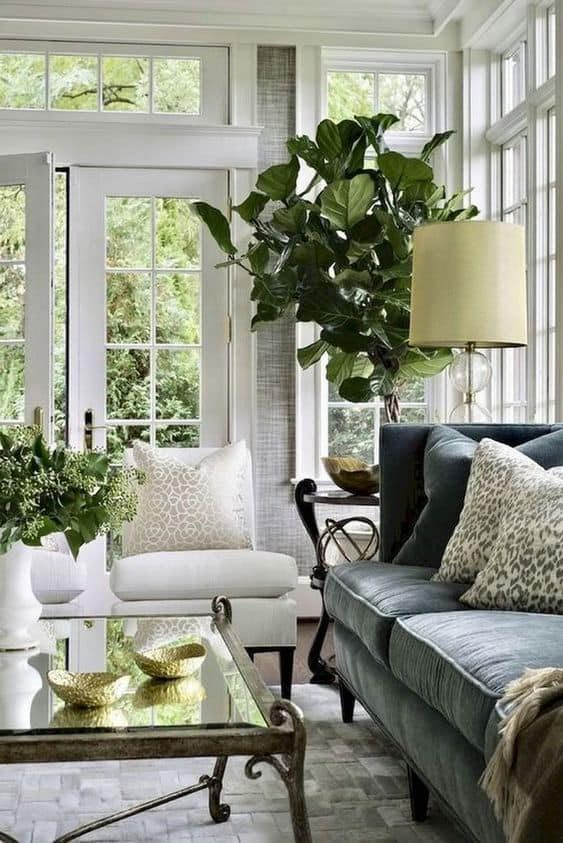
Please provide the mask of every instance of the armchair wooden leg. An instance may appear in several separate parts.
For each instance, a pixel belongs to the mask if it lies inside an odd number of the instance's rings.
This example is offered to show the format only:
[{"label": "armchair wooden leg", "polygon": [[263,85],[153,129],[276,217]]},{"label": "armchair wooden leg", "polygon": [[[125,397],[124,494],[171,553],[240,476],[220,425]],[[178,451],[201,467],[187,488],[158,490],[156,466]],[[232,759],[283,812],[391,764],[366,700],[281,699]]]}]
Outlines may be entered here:
[{"label": "armchair wooden leg", "polygon": [[279,650],[280,675],[281,689],[281,695],[283,699],[290,700],[292,691],[293,667],[295,647],[284,647]]},{"label": "armchair wooden leg", "polygon": [[353,721],[354,710],[356,699],[352,693],[340,679],[339,681],[339,686],[342,721],[345,723],[352,723]]},{"label": "armchair wooden leg", "polygon": [[412,820],[416,822],[422,822],[426,819],[429,799],[429,791],[426,785],[414,770],[407,764],[408,782]]}]

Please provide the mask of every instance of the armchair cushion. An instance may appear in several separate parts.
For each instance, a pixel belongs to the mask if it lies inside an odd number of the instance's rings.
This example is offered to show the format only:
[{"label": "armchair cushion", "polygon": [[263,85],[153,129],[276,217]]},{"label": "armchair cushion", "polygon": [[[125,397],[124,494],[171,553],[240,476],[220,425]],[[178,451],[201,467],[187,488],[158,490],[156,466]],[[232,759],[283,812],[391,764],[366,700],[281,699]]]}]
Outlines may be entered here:
[{"label": "armchair cushion", "polygon": [[284,554],[246,549],[223,550],[169,551],[152,552],[128,556],[116,561],[111,570],[110,585],[114,594],[123,601],[142,600],[170,600],[211,599],[218,594],[224,594],[230,598],[275,598],[286,594],[297,587],[297,567],[294,559]]}]

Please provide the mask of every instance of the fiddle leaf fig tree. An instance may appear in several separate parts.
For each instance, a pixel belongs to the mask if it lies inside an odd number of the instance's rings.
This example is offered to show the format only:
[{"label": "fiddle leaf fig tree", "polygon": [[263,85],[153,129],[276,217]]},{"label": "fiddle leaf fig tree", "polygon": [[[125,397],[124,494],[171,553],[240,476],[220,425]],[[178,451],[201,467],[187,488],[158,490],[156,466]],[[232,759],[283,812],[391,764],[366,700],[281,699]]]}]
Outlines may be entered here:
[{"label": "fiddle leaf fig tree", "polygon": [[[235,249],[229,223],[222,213],[203,202],[194,202],[194,209],[227,256],[226,265],[239,265],[253,277],[252,298],[257,305],[252,328],[294,312],[297,321],[316,323],[320,329],[318,341],[298,350],[298,360],[305,369],[326,358],[326,375],[342,398],[354,402],[366,402],[382,396],[388,420],[399,421],[401,388],[414,377],[429,377],[443,370],[451,360],[450,349],[424,350],[408,347],[412,262],[412,237],[415,226],[434,221],[468,220],[479,212],[475,206],[463,206],[463,192],[447,197],[445,188],[435,183],[430,160],[433,152],[446,142],[453,132],[438,133],[424,147],[418,157],[407,157],[388,148],[383,135],[399,118],[388,113],[336,122],[326,119],[319,124],[314,141],[305,135],[288,139],[289,163],[272,166],[259,175],[254,192],[233,209],[253,230],[245,252]],[[308,185],[302,191],[297,187],[302,169]]]}]

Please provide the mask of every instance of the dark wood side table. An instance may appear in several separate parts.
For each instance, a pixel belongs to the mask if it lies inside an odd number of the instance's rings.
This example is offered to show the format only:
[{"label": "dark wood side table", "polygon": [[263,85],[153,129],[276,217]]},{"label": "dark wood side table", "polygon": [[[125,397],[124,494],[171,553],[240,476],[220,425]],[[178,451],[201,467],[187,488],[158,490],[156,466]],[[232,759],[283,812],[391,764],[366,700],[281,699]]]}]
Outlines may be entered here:
[{"label": "dark wood side table", "polygon": [[[319,541],[322,533],[318,525],[315,509],[315,505],[345,506],[378,507],[380,502],[379,495],[356,495],[339,490],[319,491],[314,480],[307,478],[298,482],[295,491],[295,501],[299,516],[314,546],[316,563],[311,572],[310,579],[311,588],[321,592],[322,610],[319,622],[308,656],[308,666],[312,673],[311,684],[332,684],[336,677],[334,669],[320,656],[330,621],[324,602],[324,586],[328,570],[323,557],[323,550]],[[376,525],[372,524],[377,536],[377,542],[379,545],[379,535]]]}]

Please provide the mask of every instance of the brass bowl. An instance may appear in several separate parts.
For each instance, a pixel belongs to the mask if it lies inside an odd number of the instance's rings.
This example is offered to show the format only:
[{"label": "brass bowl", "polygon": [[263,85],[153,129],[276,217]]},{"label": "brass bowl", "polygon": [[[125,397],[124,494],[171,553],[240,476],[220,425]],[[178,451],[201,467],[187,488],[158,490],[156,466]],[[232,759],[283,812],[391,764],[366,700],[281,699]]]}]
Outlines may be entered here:
[{"label": "brass bowl", "polygon": [[54,714],[50,724],[51,728],[69,729],[84,728],[126,728],[128,724],[127,716],[121,708],[114,708],[107,706],[95,708],[86,708],[73,705],[65,705]]},{"label": "brass bowl", "polygon": [[354,457],[323,457],[322,461],[325,469],[332,480],[338,487],[353,494],[371,495],[379,490],[379,466],[369,464]]},{"label": "brass bowl", "polygon": [[200,682],[192,676],[180,679],[165,681],[157,679],[148,679],[139,686],[133,698],[133,705],[137,708],[145,708],[160,705],[200,703],[206,696],[205,690]]},{"label": "brass bowl", "polygon": [[207,652],[204,644],[194,643],[158,648],[132,654],[137,665],[145,674],[155,678],[166,679],[174,679],[187,677],[196,672],[204,661]]},{"label": "brass bowl", "polygon": [[56,695],[66,703],[83,708],[97,708],[111,705],[123,696],[127,691],[130,680],[129,675],[118,675],[106,672],[92,673],[76,673],[60,670],[50,670],[47,675],[48,683]]}]

